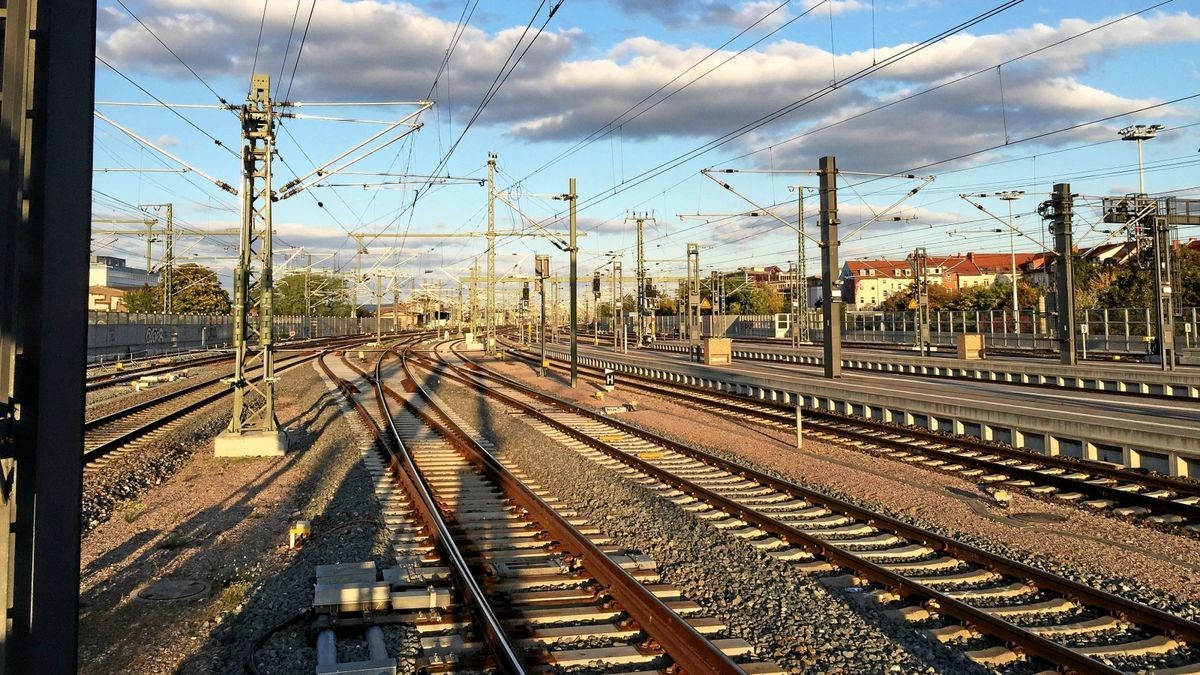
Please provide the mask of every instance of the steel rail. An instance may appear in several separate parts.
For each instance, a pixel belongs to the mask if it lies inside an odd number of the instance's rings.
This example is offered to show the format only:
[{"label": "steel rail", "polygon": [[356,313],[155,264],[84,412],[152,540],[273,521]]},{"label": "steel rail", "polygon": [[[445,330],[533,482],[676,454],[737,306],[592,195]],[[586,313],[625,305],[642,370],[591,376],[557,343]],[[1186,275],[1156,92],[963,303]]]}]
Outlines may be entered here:
[{"label": "steel rail", "polygon": [[111,373],[89,377],[85,388],[89,392],[114,386],[146,376],[217,363],[230,360],[232,356],[223,355],[201,357],[186,361],[182,361],[173,363]]},{"label": "steel rail", "polygon": [[[1098,463],[1037,454],[1027,451],[929,431],[888,425],[877,421],[814,408],[804,408],[804,423],[820,427],[822,431],[860,441],[911,452],[1008,475],[1013,479],[1020,479],[1082,493],[1124,504],[1144,507],[1154,511],[1188,517],[1194,522],[1200,522],[1200,503],[1192,504],[1136,492],[1125,491],[1113,486],[1088,483],[1081,480],[964,455],[871,435],[872,432],[909,436],[917,440],[956,446],[964,449],[1071,471],[1086,472],[1117,481],[1140,484],[1148,488],[1168,490],[1178,493],[1181,498],[1200,495],[1200,483],[1152,474],[1135,473]],[[645,391],[744,415],[754,416],[765,421],[795,425],[794,407],[767,400],[751,399],[723,392],[716,392],[682,383],[665,383],[639,375],[621,372],[620,380]],[[867,431],[838,428],[838,424],[863,426]],[[520,359],[531,361],[534,357],[514,350]],[[773,410],[740,407],[743,402]],[[597,368],[584,366],[588,371],[599,372]]]},{"label": "steel rail", "polygon": [[[121,433],[117,436],[83,452],[85,463],[91,463],[125,445],[141,436],[183,417],[230,394],[231,390],[227,388],[222,389],[177,409],[172,410],[164,415],[154,418]],[[200,385],[155,398],[147,404],[140,404],[93,421],[98,424],[85,423],[85,430],[94,430],[99,423],[107,424],[117,422],[121,417],[142,411],[155,404],[163,403],[219,382],[219,380],[205,382]],[[313,352],[277,365],[276,372],[282,372],[319,356],[320,352]]]},{"label": "steel rail", "polygon": [[450,569],[490,648],[500,670],[514,675],[527,673],[526,667],[517,647],[505,632],[501,621],[487,600],[487,596],[476,580],[464,556],[459,549],[438,507],[429,484],[404,444],[394,423],[381,373],[384,357],[389,352],[381,352],[375,364],[373,382],[380,413],[385,421],[391,443],[382,445],[389,457],[389,470],[404,485],[435,546]]},{"label": "steel rail", "polygon": [[[583,560],[584,571],[597,580],[678,666],[688,673],[742,674],[746,672],[644,586],[630,575],[530,489],[473,438],[455,426],[451,427],[408,402],[393,392],[392,396],[402,400],[407,407],[449,439],[453,439],[475,464],[500,485],[505,492],[529,512],[535,521],[553,535],[561,546]],[[413,359],[407,355],[401,355],[406,378],[433,408],[437,407],[426,387],[413,376],[410,364]]]},{"label": "steel rail", "polygon": [[[593,419],[691,458],[803,500],[826,507],[964,561],[969,562],[1096,607],[1190,643],[1200,645],[1200,624],[985,551],[844,501],[768,475],[576,405],[484,369],[471,371],[473,375],[497,382],[535,400]],[[461,374],[451,364],[431,363],[438,370],[508,404],[635,469],[641,470],[787,541],[796,544],[906,596],[936,602],[937,610],[1018,647],[1027,653],[1082,672],[1121,672],[1099,661],[1043,637],[1029,633],[1004,620],[842,550],[831,547],[829,543],[805,533],[628,454],[545,415],[539,409]]]},{"label": "steel rail", "polygon": [[[173,362],[169,364],[155,365],[109,373],[94,375],[87,378],[87,391],[94,391],[138,379],[143,376],[156,374],[232,360],[232,354],[221,354],[213,356],[197,356],[189,360]],[[353,343],[364,338],[360,335],[353,336],[334,336],[280,343],[275,352],[292,351],[311,351],[315,349],[335,347],[341,343]]]}]

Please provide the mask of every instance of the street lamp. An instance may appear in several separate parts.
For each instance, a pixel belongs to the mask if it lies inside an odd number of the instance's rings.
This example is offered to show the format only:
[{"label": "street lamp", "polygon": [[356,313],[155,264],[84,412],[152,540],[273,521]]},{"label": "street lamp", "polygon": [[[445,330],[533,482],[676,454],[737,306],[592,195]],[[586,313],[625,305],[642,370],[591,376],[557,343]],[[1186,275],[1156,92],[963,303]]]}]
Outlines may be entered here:
[{"label": "street lamp", "polygon": [[1012,202],[1022,197],[1026,192],[1019,190],[997,192],[993,195],[1007,202],[1008,206],[1008,224],[1010,244],[1010,259],[1011,271],[1010,280],[1012,288],[1012,302],[1014,326],[1014,333],[1020,335],[1020,327],[1017,283],[1017,270],[1015,258],[1015,230],[1013,225]]},{"label": "street lamp", "polygon": [[1156,137],[1158,131],[1164,128],[1164,125],[1158,124],[1148,125],[1139,124],[1126,127],[1118,132],[1122,139],[1126,141],[1137,141],[1138,159],[1139,194],[1145,194],[1142,154],[1142,142]]}]

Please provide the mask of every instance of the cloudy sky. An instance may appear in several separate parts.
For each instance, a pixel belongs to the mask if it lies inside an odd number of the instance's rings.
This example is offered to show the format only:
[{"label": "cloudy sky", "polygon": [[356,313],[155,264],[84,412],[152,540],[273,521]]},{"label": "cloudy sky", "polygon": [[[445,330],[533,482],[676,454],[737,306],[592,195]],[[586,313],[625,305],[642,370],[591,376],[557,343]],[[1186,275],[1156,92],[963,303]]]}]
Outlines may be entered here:
[{"label": "cloudy sky", "polygon": [[[274,99],[298,103],[280,123],[276,185],[308,173],[382,131],[380,151],[275,206],[279,261],[349,269],[357,249],[349,233],[469,233],[486,229],[486,153],[498,153],[497,185],[509,195],[495,212],[499,230],[531,230],[530,219],[557,230],[566,205],[544,197],[566,192],[568,177],[578,178],[583,276],[617,251],[633,269],[633,213],[650,212],[646,238],[652,274],[662,277],[681,271],[687,242],[699,242],[704,270],[795,261],[796,241],[797,187],[815,188],[818,158],[837,156],[845,258],[900,257],[917,245],[935,252],[1008,251],[1003,225],[958,196],[1024,189],[1026,197],[1012,203],[1020,251],[1037,248],[1045,228],[1033,212],[1055,182],[1067,182],[1090,203],[1138,190],[1137,151],[1116,133],[1129,124],[1163,124],[1159,137],[1144,144],[1146,192],[1200,195],[1200,10],[1194,2],[889,0],[564,0],[391,2],[386,0],[100,0],[96,110],[146,142],[97,118],[95,216],[130,218],[139,204],[172,202],[181,227],[201,230],[236,226],[238,201],[207,178],[238,184],[239,121],[221,102],[243,103],[252,71],[271,75]],[[451,285],[485,249],[483,239],[390,237],[368,243],[364,266],[397,267],[416,282]],[[531,270],[533,253],[552,253],[559,270],[567,261],[545,238],[503,238],[499,268]],[[234,238],[182,239],[176,252],[227,270]],[[140,266],[144,247],[140,239],[96,235],[96,253],[126,255]],[[419,118],[420,129],[405,136],[385,125],[417,112],[421,99],[434,102]],[[1088,242],[1106,237],[1093,210],[1081,210]],[[987,196],[975,201],[1006,221],[1008,203]],[[807,231],[816,233],[816,197],[806,189]],[[700,173],[706,168],[739,170],[718,175],[731,191]],[[321,106],[328,103],[406,103],[401,105]],[[817,269],[816,246],[809,245],[808,269]],[[778,216],[736,216],[760,208]],[[473,180],[428,179],[429,173]],[[932,182],[890,175],[933,176]]]}]

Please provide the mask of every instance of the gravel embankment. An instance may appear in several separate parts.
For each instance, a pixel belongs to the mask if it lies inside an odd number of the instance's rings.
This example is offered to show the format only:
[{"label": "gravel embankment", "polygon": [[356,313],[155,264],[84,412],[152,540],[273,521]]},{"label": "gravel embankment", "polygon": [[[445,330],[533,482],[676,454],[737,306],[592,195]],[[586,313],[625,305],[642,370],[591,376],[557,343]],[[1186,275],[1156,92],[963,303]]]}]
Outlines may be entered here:
[{"label": "gravel embankment", "polygon": [[[844,499],[1094,587],[1100,588],[1195,620],[1200,619],[1200,540],[1170,534],[1016,493],[1010,512],[1042,512],[1065,517],[1066,522],[1049,525],[1017,522],[989,504],[979,487],[964,479],[806,438],[803,451],[796,450],[794,433],[768,429],[751,422],[733,420],[642,393],[618,390],[606,395],[605,403],[639,401],[639,411],[622,415],[622,420],[792,481]],[[505,373],[583,405],[601,405],[589,397],[596,387],[588,383],[572,391],[560,376],[539,379],[527,365],[510,363],[500,366]]]},{"label": "gravel embankment", "polygon": [[567,448],[550,441],[523,422],[506,415],[502,407],[481,401],[458,386],[442,380],[434,386],[441,397],[473,426],[497,444],[497,452],[513,459],[547,490],[563,498],[622,545],[644,550],[658,561],[666,580],[679,586],[689,596],[728,623],[731,632],[758,646],[761,656],[772,658],[795,672],[983,672],[978,667],[911,628],[885,620],[876,609],[852,607],[845,596],[827,590],[814,578],[798,573],[789,563],[777,561],[759,552],[745,542],[720,533],[648,489],[616,477]]},{"label": "gravel embankment", "polygon": [[[176,473],[122,506],[117,516],[96,527],[83,541],[80,630],[80,665],[84,673],[243,673],[242,659],[258,635],[304,610],[311,602],[313,568],[318,564],[386,559],[388,551],[369,474],[359,460],[359,440],[341,410],[328,395],[324,379],[309,365],[286,371],[277,387],[278,416],[289,432],[289,454],[284,458],[216,459],[208,439],[222,428],[227,412],[214,413],[187,436],[173,439]],[[259,651],[258,668],[263,673],[313,672],[316,658],[300,621],[274,634]],[[192,579],[208,584],[211,589],[192,600],[164,602],[132,600],[145,583],[165,578]],[[315,539],[296,550],[287,549],[287,529],[296,519],[312,519]],[[398,630],[388,634],[398,641]]]}]

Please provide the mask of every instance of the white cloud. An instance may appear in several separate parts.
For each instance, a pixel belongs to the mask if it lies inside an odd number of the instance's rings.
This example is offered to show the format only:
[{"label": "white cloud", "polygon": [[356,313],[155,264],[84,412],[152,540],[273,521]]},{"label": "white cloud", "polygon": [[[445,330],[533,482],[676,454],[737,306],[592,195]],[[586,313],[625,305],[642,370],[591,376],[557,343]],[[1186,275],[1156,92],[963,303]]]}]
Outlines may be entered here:
[{"label": "white cloud", "polygon": [[[1151,102],[1149,98],[1130,98],[1085,82],[1093,67],[1123,50],[1200,41],[1200,18],[1185,13],[1140,15],[1003,67],[1005,106],[999,106],[999,79],[987,73],[809,137],[785,150],[810,159],[829,151],[877,166],[910,166],[1005,141],[1005,127],[1013,138],[1069,123],[1119,112]],[[710,48],[673,44],[645,37],[630,38],[597,57],[576,56],[587,35],[567,27],[541,35],[480,120],[522,140],[577,140],[600,127],[710,53]],[[407,100],[426,95],[455,26],[411,5],[380,0],[328,0],[318,3],[291,98]],[[818,46],[778,39],[734,58],[734,52],[718,53],[662,92],[660,97],[717,67],[697,82],[621,125],[625,142],[662,137],[710,139],[768,114],[826,86],[832,77],[830,52]],[[988,67],[1104,23],[1067,19],[1053,26],[1040,23],[999,33],[955,35],[872,75],[869,87],[849,86],[796,111],[744,141],[751,147],[864,112],[905,93]],[[140,15],[202,76],[238,82],[247,79],[254,61],[261,5],[223,0],[148,0]],[[522,34],[523,27],[490,33],[468,26],[455,53],[451,71],[451,112],[460,119],[471,112]],[[127,72],[146,72],[182,78],[191,76],[131,19],[106,13],[99,38],[100,54]],[[620,0],[625,10],[686,17],[717,9],[744,17],[766,12],[777,3],[752,1],[739,3]],[[257,69],[278,74],[293,13],[281,3],[270,4]],[[837,55],[837,72],[843,77],[909,46],[896,45]],[[848,0],[834,4],[835,11],[861,10],[864,3]]]}]

